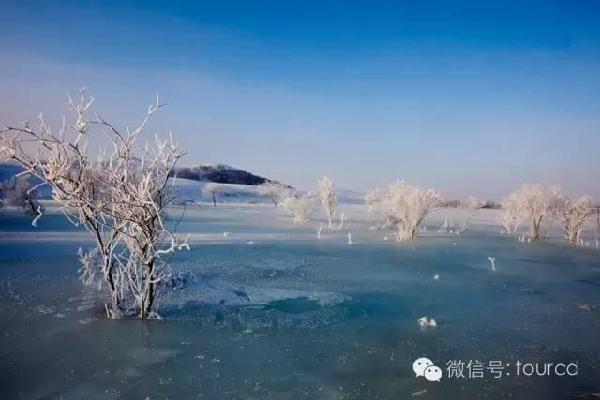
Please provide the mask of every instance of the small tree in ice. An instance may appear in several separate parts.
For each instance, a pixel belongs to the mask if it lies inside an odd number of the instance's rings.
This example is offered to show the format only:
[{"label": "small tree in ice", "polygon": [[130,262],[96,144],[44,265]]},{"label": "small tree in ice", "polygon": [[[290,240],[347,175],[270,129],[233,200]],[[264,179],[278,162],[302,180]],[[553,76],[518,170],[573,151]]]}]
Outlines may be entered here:
[{"label": "small tree in ice", "polygon": [[[177,239],[164,223],[166,208],[173,199],[173,189],[168,180],[182,154],[172,139],[162,140],[155,138],[154,142],[139,146],[139,139],[146,124],[161,106],[158,102],[150,106],[140,124],[133,129],[120,130],[97,114],[92,119],[88,115],[93,101],[82,89],[79,103],[69,98],[69,109],[75,118],[68,125],[64,117],[62,126],[56,133],[47,125],[41,114],[36,122],[26,122],[16,126],[8,126],[0,128],[0,155],[5,159],[14,160],[52,189],[52,197],[60,206],[68,220],[87,229],[95,240],[96,246],[88,251],[80,250],[82,282],[107,290],[110,299],[106,306],[107,315],[112,318],[135,314],[142,318],[149,318],[154,315],[159,284],[169,276],[168,256],[175,251],[188,245]],[[88,141],[93,125],[104,131],[105,143],[111,150],[92,154],[88,151]]]},{"label": "small tree in ice", "polygon": [[289,197],[284,200],[281,206],[290,213],[293,217],[293,224],[303,224],[309,221],[311,216],[315,210],[315,199],[309,195],[310,196],[298,197]]},{"label": "small tree in ice", "polygon": [[470,224],[472,219],[479,210],[485,206],[485,202],[481,200],[474,196],[469,196],[468,198],[460,202],[461,208],[466,209],[467,215],[464,225],[461,230],[463,230],[468,228]]},{"label": "small tree in ice", "polygon": [[[553,211],[560,194],[560,190],[556,187],[547,187],[537,184],[524,184],[516,191],[509,196],[508,200],[503,203],[503,209],[506,205],[509,212],[507,221],[516,220],[522,218],[529,221],[529,234],[531,239],[538,240],[543,237],[543,223],[552,217]],[[509,222],[509,227],[519,226],[517,224],[512,226]],[[504,226],[506,221],[502,221]]]},{"label": "small tree in ice", "polygon": [[384,195],[383,190],[379,188],[374,188],[376,189],[371,189],[367,191],[364,197],[364,201],[368,208],[368,216],[370,217],[376,212],[381,201]]},{"label": "small tree in ice", "polygon": [[220,186],[216,183],[211,182],[211,183],[206,184],[202,190],[203,195],[209,197],[211,197],[213,204],[214,207],[218,206],[217,205],[217,201],[216,199],[217,195],[221,193]]},{"label": "small tree in ice", "polygon": [[258,186],[257,190],[259,194],[268,197],[272,202],[275,208],[277,208],[279,204],[291,195],[291,191],[290,188],[280,183],[268,181]]},{"label": "small tree in ice", "polygon": [[34,185],[30,176],[20,175],[0,184],[0,191],[2,194],[7,205],[18,207],[24,210],[26,214],[39,215],[43,213],[43,208],[37,199],[38,195],[37,185]]},{"label": "small tree in ice", "polygon": [[582,236],[586,223],[595,213],[595,209],[592,200],[589,196],[583,196],[577,199],[570,199],[565,195],[558,196],[554,210],[556,216],[561,223],[566,240],[571,244],[576,245],[582,244]]},{"label": "small tree in ice", "polygon": [[434,207],[438,204],[441,199],[440,195],[433,190],[407,184],[406,182],[400,181],[391,184],[385,189],[370,193],[378,193],[378,197],[374,199],[371,203],[375,211],[386,219],[386,225],[397,230],[396,237],[398,241],[409,239],[416,237],[420,227],[426,217]]},{"label": "small tree in ice", "polygon": [[449,223],[448,218],[446,215],[444,218],[444,221],[438,230],[438,232],[448,233],[451,229],[451,225]]},{"label": "small tree in ice", "polygon": [[325,175],[318,183],[319,193],[319,197],[328,219],[328,224],[329,228],[332,228],[333,218],[336,212],[337,208],[337,203],[335,187],[334,182]]},{"label": "small tree in ice", "polygon": [[518,200],[516,195],[513,193],[501,202],[501,212],[499,218],[499,222],[503,229],[503,233],[510,234],[516,233],[520,225],[523,221],[524,217],[524,210],[521,209],[521,204]]}]

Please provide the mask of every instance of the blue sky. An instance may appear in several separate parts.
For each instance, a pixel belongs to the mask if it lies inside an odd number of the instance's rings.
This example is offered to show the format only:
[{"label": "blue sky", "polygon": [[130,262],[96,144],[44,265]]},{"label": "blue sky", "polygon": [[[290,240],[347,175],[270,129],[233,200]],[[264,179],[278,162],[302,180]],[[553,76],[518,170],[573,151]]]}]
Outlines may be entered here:
[{"label": "blue sky", "polygon": [[11,122],[33,117],[41,111],[58,119],[64,107],[65,94],[85,85],[97,99],[96,107],[104,116],[122,124],[133,123],[157,91],[169,105],[152,125],[152,133],[172,131],[188,152],[183,165],[214,162],[231,164],[308,189],[326,172],[342,187],[362,190],[398,179],[436,188],[451,198],[473,194],[495,200],[525,181],[563,185],[570,193],[600,195],[600,3],[592,1],[489,2],[483,1],[310,2],[260,1],[174,3],[170,2],[3,2],[0,6],[0,121]]}]

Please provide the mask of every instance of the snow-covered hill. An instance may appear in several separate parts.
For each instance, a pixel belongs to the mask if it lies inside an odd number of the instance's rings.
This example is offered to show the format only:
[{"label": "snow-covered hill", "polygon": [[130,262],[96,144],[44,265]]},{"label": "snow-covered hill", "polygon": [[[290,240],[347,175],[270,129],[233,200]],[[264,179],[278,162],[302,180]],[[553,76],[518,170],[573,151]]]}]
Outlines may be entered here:
[{"label": "snow-covered hill", "polygon": [[[270,203],[270,199],[258,193],[258,184],[246,184],[212,183],[218,186],[219,192],[217,199],[218,202],[235,203]],[[205,186],[213,181],[207,180],[200,180],[177,178],[172,178],[176,193],[176,203],[193,202],[204,202],[209,203],[213,201],[211,197],[203,195],[202,191]],[[337,195],[339,203],[354,204],[362,204],[364,194],[356,191],[342,189],[338,189]],[[22,168],[16,165],[7,163],[0,163],[0,182],[8,180],[23,170]],[[43,199],[49,199],[51,195],[50,187],[42,186],[39,190],[40,194],[39,197]],[[229,167],[219,166],[218,171],[242,171]],[[305,193],[302,190],[298,193]]]},{"label": "snow-covered hill", "polygon": [[[258,194],[258,185],[248,185],[228,184],[210,183],[217,186],[219,193],[216,197],[218,203],[227,202],[256,203],[268,203],[271,201],[266,197]],[[177,178],[172,179],[176,194],[176,201],[180,203],[187,202],[212,202],[212,198],[203,194],[203,188],[211,182]]]}]

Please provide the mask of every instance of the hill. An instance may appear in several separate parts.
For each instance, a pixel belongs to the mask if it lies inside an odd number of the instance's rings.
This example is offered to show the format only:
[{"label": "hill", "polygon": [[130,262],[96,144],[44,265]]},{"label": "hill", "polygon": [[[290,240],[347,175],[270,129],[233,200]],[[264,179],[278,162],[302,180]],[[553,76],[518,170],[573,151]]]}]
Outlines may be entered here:
[{"label": "hill", "polygon": [[201,165],[189,168],[178,168],[174,174],[179,178],[200,181],[219,183],[223,184],[246,185],[258,185],[272,181],[268,179],[251,173],[247,171],[222,164],[218,164],[214,165]]}]

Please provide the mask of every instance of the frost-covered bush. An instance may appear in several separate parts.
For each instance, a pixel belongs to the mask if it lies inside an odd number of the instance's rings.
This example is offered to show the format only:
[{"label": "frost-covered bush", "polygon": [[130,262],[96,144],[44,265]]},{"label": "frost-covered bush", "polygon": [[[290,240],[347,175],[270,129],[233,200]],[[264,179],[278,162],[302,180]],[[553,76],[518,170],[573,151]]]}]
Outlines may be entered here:
[{"label": "frost-covered bush", "polygon": [[385,227],[395,229],[397,241],[400,241],[413,238],[417,236],[419,229],[424,220],[430,212],[441,200],[441,196],[433,190],[411,185],[401,181],[389,184],[386,188],[373,190],[367,193],[367,205],[372,208],[375,213],[382,216],[385,220]]},{"label": "frost-covered bush", "polygon": [[316,204],[315,199],[311,196],[305,196],[301,197],[289,197],[284,200],[282,204],[283,209],[289,212],[293,217],[293,224],[303,224],[309,221],[311,217],[315,210]]},{"label": "frost-covered bush", "polygon": [[565,238],[570,244],[577,245],[582,244],[582,235],[587,221],[597,212],[590,196],[583,196],[576,199],[571,199],[565,195],[560,195],[557,199],[554,208],[554,212],[562,227]]},{"label": "frost-covered bush", "polygon": [[522,205],[516,194],[512,193],[501,202],[501,212],[499,218],[499,222],[503,229],[503,233],[510,234],[515,234],[523,221],[525,216],[524,209],[522,209]]},{"label": "frost-covered bush", "polygon": [[211,197],[213,204],[215,208],[217,205],[217,195],[221,193],[221,190],[218,184],[212,182],[207,184],[203,187],[202,192],[203,196]]},{"label": "frost-covered bush", "polygon": [[20,175],[0,184],[0,191],[6,205],[14,206],[23,209],[25,213],[34,215],[43,213],[43,207],[37,199],[38,197],[38,191],[36,185],[34,185],[30,176]]},{"label": "frost-covered bush", "polygon": [[[165,211],[173,198],[172,186],[168,182],[182,153],[172,139],[161,140],[156,137],[152,143],[140,145],[139,140],[146,124],[161,106],[158,102],[148,107],[146,115],[135,128],[122,131],[98,115],[88,116],[93,100],[82,89],[79,103],[69,98],[69,109],[73,116],[69,124],[64,118],[62,126],[57,132],[50,128],[41,115],[36,121],[0,128],[0,157],[19,163],[29,173],[52,187],[52,197],[60,206],[63,213],[72,223],[85,227],[95,241],[95,247],[87,251],[80,251],[82,281],[88,285],[97,285],[107,292],[109,299],[106,304],[107,315],[112,318],[131,315],[147,318],[154,316],[158,284],[169,276],[168,260],[171,253],[187,245],[179,241],[165,225]],[[98,138],[108,151],[95,153],[89,151],[88,140],[94,132],[93,126],[103,131]]]},{"label": "frost-covered bush", "polygon": [[539,184],[524,184],[517,190],[509,195],[502,203],[503,212],[500,221],[504,228],[509,233],[515,233],[521,222],[526,221],[529,223],[529,235],[531,239],[536,240],[540,239],[544,236],[543,228],[543,224],[548,220],[552,218],[557,201],[561,195],[561,190],[557,187],[545,187]]},{"label": "frost-covered bush", "polygon": [[480,199],[474,196],[469,196],[468,198],[460,202],[460,207],[466,210],[467,214],[466,219],[463,226],[461,230],[467,229],[470,225],[472,219],[479,210],[484,207],[486,203]]},{"label": "frost-covered bush", "polygon": [[384,190],[380,188],[373,189],[368,189],[364,197],[364,201],[368,208],[368,216],[370,217],[376,213],[377,207],[384,195]]},{"label": "frost-covered bush", "polygon": [[336,212],[337,208],[337,200],[336,196],[335,185],[333,181],[326,176],[325,176],[318,182],[319,196],[320,200],[328,220],[328,224],[329,228],[333,228],[333,218]]},{"label": "frost-covered bush", "polygon": [[541,239],[544,234],[544,224],[555,218],[561,225],[566,240],[571,244],[578,245],[582,243],[582,235],[586,224],[596,211],[594,204],[589,196],[585,196],[575,199],[571,199],[558,187],[544,187],[538,184],[526,184],[510,195],[502,204],[503,209],[501,222],[508,233],[515,233],[520,223],[524,221],[529,221],[529,238],[534,239]]},{"label": "frost-covered bush", "polygon": [[266,182],[258,186],[257,191],[259,195],[265,196],[269,198],[272,202],[275,208],[287,198],[291,196],[291,191],[290,187],[289,187],[277,182]]}]

